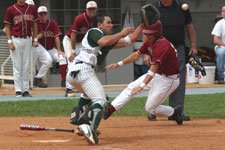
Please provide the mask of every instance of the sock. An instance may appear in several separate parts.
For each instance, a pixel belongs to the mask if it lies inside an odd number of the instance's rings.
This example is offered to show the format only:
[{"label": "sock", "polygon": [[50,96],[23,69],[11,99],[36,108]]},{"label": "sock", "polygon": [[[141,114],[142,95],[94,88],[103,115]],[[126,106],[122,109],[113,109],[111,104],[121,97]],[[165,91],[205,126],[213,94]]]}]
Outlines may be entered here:
[{"label": "sock", "polygon": [[110,114],[111,114],[117,110],[111,105],[110,104],[109,109]]},{"label": "sock", "polygon": [[65,82],[66,80],[66,76],[67,64],[63,65],[59,65],[59,68],[61,76],[61,82]]}]

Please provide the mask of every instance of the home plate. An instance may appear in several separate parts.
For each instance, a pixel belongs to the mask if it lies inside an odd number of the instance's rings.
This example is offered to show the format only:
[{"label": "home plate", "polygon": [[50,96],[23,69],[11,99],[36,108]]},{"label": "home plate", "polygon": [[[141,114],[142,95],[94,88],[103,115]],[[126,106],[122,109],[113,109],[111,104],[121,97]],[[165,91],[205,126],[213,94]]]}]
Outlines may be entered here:
[{"label": "home plate", "polygon": [[70,142],[72,140],[36,140],[38,141],[34,141],[32,142],[43,143],[61,143]]}]

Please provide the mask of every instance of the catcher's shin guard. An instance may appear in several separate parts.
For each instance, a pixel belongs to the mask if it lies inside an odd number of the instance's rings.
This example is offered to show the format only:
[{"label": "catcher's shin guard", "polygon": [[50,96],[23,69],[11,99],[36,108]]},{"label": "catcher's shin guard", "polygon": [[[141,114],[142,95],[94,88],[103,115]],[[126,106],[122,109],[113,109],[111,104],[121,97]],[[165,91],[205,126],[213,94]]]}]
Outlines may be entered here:
[{"label": "catcher's shin guard", "polygon": [[98,127],[103,115],[103,109],[101,105],[97,103],[95,104],[94,104],[82,114],[78,120],[79,124],[86,124],[90,125],[93,131],[96,131],[97,127]]}]

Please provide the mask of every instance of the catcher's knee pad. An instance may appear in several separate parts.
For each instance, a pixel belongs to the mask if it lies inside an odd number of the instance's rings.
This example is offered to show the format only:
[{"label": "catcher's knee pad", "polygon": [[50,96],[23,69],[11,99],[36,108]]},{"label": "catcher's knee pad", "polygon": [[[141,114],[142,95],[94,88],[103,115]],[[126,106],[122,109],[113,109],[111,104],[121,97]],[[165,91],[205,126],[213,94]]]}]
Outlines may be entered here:
[{"label": "catcher's knee pad", "polygon": [[85,108],[79,105],[77,106],[75,106],[72,111],[70,121],[70,123],[76,125],[80,125],[80,122],[79,124],[78,120],[80,117],[83,112],[84,114]]},{"label": "catcher's knee pad", "polygon": [[93,111],[89,108],[83,112],[78,119],[79,120],[77,120],[79,125],[82,124],[86,124],[90,125],[90,122],[93,115]]}]

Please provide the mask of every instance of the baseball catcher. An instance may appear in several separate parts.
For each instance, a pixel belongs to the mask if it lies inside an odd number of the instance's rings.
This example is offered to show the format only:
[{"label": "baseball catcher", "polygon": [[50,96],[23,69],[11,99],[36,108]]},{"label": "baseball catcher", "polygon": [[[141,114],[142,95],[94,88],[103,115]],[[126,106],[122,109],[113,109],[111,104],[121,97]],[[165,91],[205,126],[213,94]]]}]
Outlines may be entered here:
[{"label": "baseball catcher", "polygon": [[197,57],[195,57],[191,56],[189,60],[189,64],[195,69],[197,69],[201,72],[202,76],[205,76],[206,74],[204,66],[202,64]]},{"label": "baseball catcher", "polygon": [[148,5],[143,6],[141,10],[141,15],[142,21],[145,25],[146,26],[154,24],[158,19],[159,21],[160,15],[160,13],[156,7],[151,4],[146,4]]}]

